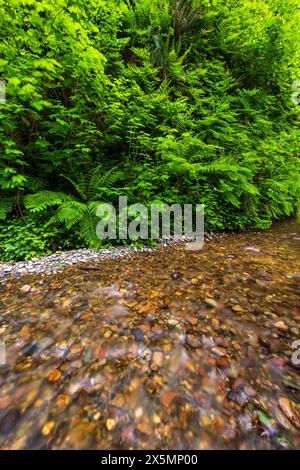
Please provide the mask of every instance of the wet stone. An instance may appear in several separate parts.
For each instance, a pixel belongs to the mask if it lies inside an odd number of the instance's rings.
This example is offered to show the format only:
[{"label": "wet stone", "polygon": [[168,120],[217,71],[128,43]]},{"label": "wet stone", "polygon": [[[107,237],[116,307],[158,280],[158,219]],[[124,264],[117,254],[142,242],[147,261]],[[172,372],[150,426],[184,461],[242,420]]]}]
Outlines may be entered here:
[{"label": "wet stone", "polygon": [[8,434],[13,430],[17,423],[20,418],[21,414],[20,410],[16,407],[10,407],[12,408],[8,408],[0,419],[0,433],[4,435]]},{"label": "wet stone", "polygon": [[194,348],[200,348],[202,344],[201,338],[200,335],[191,334],[187,334],[186,337],[186,342],[189,347]]},{"label": "wet stone", "polygon": [[27,293],[31,291],[31,286],[29,285],[25,285],[21,287],[20,291],[23,293]]},{"label": "wet stone", "polygon": [[283,321],[279,321],[274,324],[276,328],[280,330],[281,331],[286,332],[290,329],[289,328]]},{"label": "wet stone", "polygon": [[293,425],[299,429],[300,429],[300,417],[299,410],[297,410],[297,405],[292,401],[287,398],[283,396],[279,398],[278,403],[281,410]]},{"label": "wet stone", "polygon": [[144,337],[144,332],[142,330],[136,329],[137,330],[133,330],[133,334],[136,341],[143,341]]},{"label": "wet stone", "polygon": [[205,303],[209,306],[215,308],[219,307],[218,306],[218,301],[217,303],[214,299],[210,298],[205,298]]},{"label": "wet stone", "polygon": [[93,437],[92,433],[94,429],[93,425],[89,423],[82,423],[75,426],[69,433],[65,440],[65,445],[64,443],[63,448],[68,449],[87,449],[90,447]]},{"label": "wet stone", "polygon": [[153,371],[156,371],[162,367],[164,362],[164,355],[163,353],[159,351],[155,351],[152,356],[151,362],[150,366]]},{"label": "wet stone", "polygon": [[215,346],[211,348],[211,350],[216,356],[221,357],[226,356],[227,352],[226,349],[223,348],[218,346]]},{"label": "wet stone", "polygon": [[34,341],[32,341],[25,345],[22,350],[22,354],[25,356],[30,356],[36,351],[37,347],[37,343]]}]

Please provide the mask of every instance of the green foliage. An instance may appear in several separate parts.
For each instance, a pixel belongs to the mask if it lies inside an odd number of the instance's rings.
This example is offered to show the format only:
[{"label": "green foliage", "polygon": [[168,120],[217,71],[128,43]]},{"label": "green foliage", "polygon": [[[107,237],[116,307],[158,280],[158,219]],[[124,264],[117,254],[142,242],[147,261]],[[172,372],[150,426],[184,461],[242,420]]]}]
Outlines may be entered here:
[{"label": "green foliage", "polygon": [[[250,226],[265,228],[275,219],[293,214],[299,204],[299,117],[291,99],[293,82],[299,80],[300,13],[294,0],[119,0],[0,0],[0,79],[6,84],[6,102],[0,102],[0,232],[7,233],[12,224],[31,233],[22,220],[26,207],[34,224],[40,223],[42,245],[36,251],[48,250],[47,234],[42,234],[50,220],[58,244],[66,229],[70,240],[83,240],[84,245],[99,247],[95,234],[95,207],[100,202],[115,202],[118,195],[127,195],[130,202],[204,203],[206,208],[206,229],[211,230],[241,230]],[[16,247],[16,258],[29,256]]]},{"label": "green foliage", "polygon": [[54,251],[62,249],[67,249],[71,247],[81,247],[80,243],[75,235],[70,236],[62,227],[45,224],[40,218],[27,217],[25,219],[14,217],[3,226],[0,227],[0,259],[7,261],[11,261],[26,260],[36,256],[41,256],[45,254],[50,254]]},{"label": "green foliage", "polygon": [[12,210],[14,205],[15,199],[14,197],[4,196],[0,201],[0,221],[3,220],[5,220],[8,215]]},{"label": "green foliage", "polygon": [[85,174],[81,174],[77,182],[68,177],[67,178],[77,193],[78,201],[75,196],[57,192],[43,191],[30,195],[26,195],[24,198],[25,207],[33,213],[39,213],[51,207],[58,207],[48,223],[53,224],[63,223],[68,230],[78,225],[78,234],[89,247],[98,248],[101,246],[101,242],[96,235],[96,228],[97,222],[96,211],[98,206],[107,194],[112,195],[115,191],[114,186],[118,181],[124,177],[123,172],[113,168],[105,172],[101,163],[98,165]]}]

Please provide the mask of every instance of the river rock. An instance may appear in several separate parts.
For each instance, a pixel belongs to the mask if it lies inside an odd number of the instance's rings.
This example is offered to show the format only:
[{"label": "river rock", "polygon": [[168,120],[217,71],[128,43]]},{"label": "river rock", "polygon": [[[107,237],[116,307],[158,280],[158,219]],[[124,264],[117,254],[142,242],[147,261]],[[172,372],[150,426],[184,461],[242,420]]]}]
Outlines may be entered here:
[{"label": "river rock", "polygon": [[187,345],[191,347],[192,348],[200,348],[202,344],[200,337],[201,336],[199,336],[192,334],[187,334],[186,337],[186,341]]},{"label": "river rock", "polygon": [[293,425],[299,429],[300,429],[300,416],[296,408],[296,404],[287,398],[282,396],[278,399],[278,403],[281,410],[284,414],[290,421]]},{"label": "river rock", "polygon": [[286,332],[290,329],[289,328],[284,322],[280,320],[280,321],[277,322],[273,325],[281,331]]},{"label": "river rock", "polygon": [[22,293],[29,293],[31,290],[31,286],[29,285],[25,285],[21,287],[20,290]]},{"label": "river rock", "polygon": [[159,351],[155,351],[152,356],[150,367],[152,371],[156,371],[162,367],[164,361],[164,357],[163,353]]},{"label": "river rock", "polygon": [[211,351],[216,355],[219,357],[227,356],[226,355],[227,353],[225,349],[221,347],[217,346],[215,346],[211,348]]},{"label": "river rock", "polygon": [[204,300],[207,305],[213,308],[217,308],[218,306],[218,304],[214,299],[210,298],[205,298]]}]

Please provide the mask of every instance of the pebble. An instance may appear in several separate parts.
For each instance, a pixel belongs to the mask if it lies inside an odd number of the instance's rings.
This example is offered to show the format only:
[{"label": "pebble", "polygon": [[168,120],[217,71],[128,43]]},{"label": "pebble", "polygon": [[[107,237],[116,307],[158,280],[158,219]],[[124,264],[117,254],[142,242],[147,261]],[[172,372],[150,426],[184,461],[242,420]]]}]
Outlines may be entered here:
[{"label": "pebble", "polygon": [[6,411],[0,420],[0,436],[1,434],[5,435],[9,434],[14,427],[18,421],[21,415],[20,411],[19,409],[15,407],[11,407]]},{"label": "pebble", "polygon": [[202,344],[200,336],[199,336],[192,334],[187,334],[186,337],[186,341],[187,345],[191,347],[192,348],[200,348]]},{"label": "pebble", "polygon": [[48,377],[48,381],[50,382],[54,382],[59,380],[61,378],[62,374],[60,370],[56,369],[54,369]]},{"label": "pebble", "polygon": [[125,400],[123,395],[121,394],[117,394],[110,402],[111,405],[116,407],[121,408],[124,404]]},{"label": "pebble", "polygon": [[160,368],[162,367],[164,361],[164,357],[163,353],[159,351],[155,351],[152,356],[150,367],[152,371],[156,371]]},{"label": "pebble", "polygon": [[210,306],[210,307],[217,308],[218,306],[218,304],[214,299],[210,298],[205,298],[204,300],[206,304]]},{"label": "pebble", "polygon": [[29,293],[31,290],[31,286],[29,285],[25,285],[21,287],[20,290],[22,293]]},{"label": "pebble", "polygon": [[276,328],[277,328],[282,331],[286,332],[290,329],[289,328],[283,321],[279,321],[274,324]]},{"label": "pebble", "polygon": [[135,329],[137,330],[133,330],[133,334],[135,338],[136,341],[143,341],[144,337],[144,332],[140,329]]},{"label": "pebble", "polygon": [[256,394],[256,390],[250,385],[246,385],[244,388],[244,392],[250,397],[254,397]]},{"label": "pebble", "polygon": [[299,429],[300,429],[300,416],[296,408],[296,404],[287,398],[282,396],[278,398],[278,402],[280,409],[293,425]]},{"label": "pebble", "polygon": [[219,357],[217,361],[217,365],[222,368],[226,368],[230,367],[230,363],[227,357],[223,356],[221,357]]},{"label": "pebble", "polygon": [[142,407],[138,407],[135,411],[135,418],[138,419],[142,417],[143,413],[143,409]]},{"label": "pebble", "polygon": [[239,305],[235,305],[231,307],[234,312],[240,313],[244,311],[244,309]]},{"label": "pebble", "polygon": [[55,422],[54,421],[50,421],[46,423],[42,429],[42,435],[47,436],[50,434],[53,429],[55,425]]},{"label": "pebble", "polygon": [[281,357],[275,357],[271,359],[271,362],[273,366],[281,367],[285,367],[284,366],[286,363],[285,359]]},{"label": "pebble", "polygon": [[68,405],[70,401],[70,397],[68,395],[64,394],[61,394],[57,397],[56,402],[56,403],[59,409],[63,409]]},{"label": "pebble", "polygon": [[[51,275],[55,272],[60,271],[66,267],[80,263],[85,263],[89,261],[96,261],[100,259],[112,258],[116,258],[132,252],[132,248],[130,246],[126,247],[119,247],[112,249],[101,249],[97,251],[86,249],[73,250],[41,257],[33,257],[30,261],[22,262],[18,262],[0,263],[0,278],[10,275],[19,276],[31,273]],[[21,291],[25,293],[30,291],[29,286],[26,285],[25,290]],[[142,248],[141,251],[146,251],[146,248]],[[152,251],[152,249],[147,248],[147,251]]]},{"label": "pebble", "polygon": [[106,427],[108,431],[112,431],[115,428],[116,424],[115,420],[113,419],[107,419],[106,422]]},{"label": "pebble", "polygon": [[211,348],[211,351],[216,355],[220,357],[226,356],[227,353],[225,349],[221,347],[215,346]]},{"label": "pebble", "polygon": [[170,390],[163,392],[160,397],[161,401],[164,406],[168,408],[171,403],[175,397],[176,396],[176,392],[172,391],[173,390]]},{"label": "pebble", "polygon": [[[211,284],[209,277],[199,282],[199,289],[191,287],[187,280],[186,270],[176,284],[184,285],[182,298],[172,300],[169,295],[151,297],[152,303],[142,316],[135,313],[136,307],[148,295],[149,289],[139,291],[137,277],[147,278],[147,267],[141,262],[136,278],[125,258],[125,271],[114,288],[102,286],[102,272],[92,273],[91,282],[84,276],[86,291],[82,296],[80,270],[62,292],[60,288],[48,295],[45,310],[35,308],[43,303],[43,295],[53,281],[44,277],[44,289],[32,287],[35,296],[29,299],[20,295],[21,309],[20,322],[5,336],[17,341],[18,351],[27,357],[17,365],[17,390],[12,386],[12,382],[0,382],[4,391],[0,398],[0,433],[8,436],[5,446],[25,447],[37,434],[36,446],[72,448],[113,447],[136,448],[150,445],[176,447],[193,445],[213,448],[220,435],[231,446],[244,446],[277,447],[275,441],[285,430],[295,430],[292,438],[297,445],[299,441],[296,428],[300,424],[296,372],[287,368],[279,369],[292,354],[291,341],[274,325],[281,320],[285,327],[296,327],[299,313],[282,296],[287,308],[276,307],[277,297],[273,298],[274,311],[269,312],[266,324],[260,302],[250,303],[235,293],[226,295],[218,289],[218,282]],[[56,308],[58,315],[71,319],[70,327],[57,339],[60,324],[55,313]],[[150,288],[153,293],[162,271],[174,291],[174,282],[170,282],[168,268],[159,271]],[[247,313],[241,316],[232,314],[231,307],[240,305]],[[257,316],[258,328],[246,323],[252,312]],[[34,367],[40,353],[47,366],[43,369]],[[290,378],[290,386],[283,389],[280,381],[283,375]],[[27,425],[27,439],[23,444],[19,439]],[[198,295],[197,302],[189,304],[195,290]],[[37,319],[37,330],[31,322],[32,316]],[[204,298],[206,304],[218,310],[211,310],[204,306]],[[31,378],[35,395],[31,398]],[[229,271],[229,282],[236,273]],[[175,273],[182,266],[178,263],[174,268]],[[167,307],[165,312],[161,312],[161,303]],[[5,319],[0,312],[1,328]],[[48,342],[54,329],[53,341]],[[41,380],[43,385],[36,394]],[[251,435],[241,436],[240,431]],[[266,272],[266,284],[270,275]],[[277,397],[284,393],[289,397]],[[254,370],[243,369],[256,366]],[[18,286],[26,284],[20,280]],[[220,300],[219,304],[211,296]]]},{"label": "pebble", "polygon": [[[177,240],[170,238],[165,242],[159,241],[157,247],[144,247],[140,248],[128,246],[120,246],[113,248],[105,248],[98,250],[85,249],[71,250],[40,257],[33,257],[30,261],[7,262],[0,263],[0,279],[10,275],[17,276],[29,274],[42,274],[51,275],[64,269],[68,266],[74,265],[80,263],[85,263],[89,261],[93,262],[99,260],[113,258],[118,258],[133,252],[150,253],[157,249],[163,248],[171,244],[181,243],[185,241],[183,236]],[[213,238],[217,235],[213,234]]]},{"label": "pebble", "polygon": [[66,448],[77,449],[88,449],[90,445],[90,442],[93,436],[92,432],[94,428],[92,424],[88,423],[80,423],[72,429],[66,439]]}]

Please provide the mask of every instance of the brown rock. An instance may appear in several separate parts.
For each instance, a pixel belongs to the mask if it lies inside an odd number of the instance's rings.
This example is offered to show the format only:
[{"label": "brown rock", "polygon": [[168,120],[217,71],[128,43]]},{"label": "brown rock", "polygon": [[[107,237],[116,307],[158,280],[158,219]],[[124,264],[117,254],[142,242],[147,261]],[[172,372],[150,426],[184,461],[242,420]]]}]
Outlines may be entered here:
[{"label": "brown rock", "polygon": [[271,359],[271,362],[273,366],[282,367],[286,364],[286,362],[284,358],[279,357],[275,357]]},{"label": "brown rock", "polygon": [[296,430],[291,423],[278,407],[275,410],[275,415],[276,419],[280,425],[291,432],[296,432]]},{"label": "brown rock", "polygon": [[72,345],[67,355],[67,359],[73,361],[71,360],[77,359],[80,355],[82,351],[82,345],[78,343],[73,345]]},{"label": "brown rock", "polygon": [[124,396],[120,393],[116,395],[110,402],[111,405],[116,407],[120,408],[124,405],[125,401]]},{"label": "brown rock", "polygon": [[176,396],[176,392],[172,391],[173,390],[169,390],[164,392],[160,395],[161,403],[166,407],[168,407],[172,401],[175,397]]},{"label": "brown rock", "polygon": [[46,423],[42,429],[42,435],[47,436],[50,434],[53,429],[55,425],[55,422],[54,421],[50,421]]},{"label": "brown rock", "polygon": [[223,356],[217,359],[217,365],[222,368],[226,368],[230,367],[230,363],[227,357]]},{"label": "brown rock", "polygon": [[214,299],[210,298],[205,298],[204,300],[207,305],[213,308],[217,308],[218,306],[218,304]]},{"label": "brown rock", "polygon": [[237,313],[240,313],[244,311],[243,307],[242,307],[239,305],[235,305],[231,307],[232,310]]},{"label": "brown rock", "polygon": [[163,353],[159,351],[155,351],[152,356],[150,367],[153,371],[157,371],[158,369],[162,367],[164,361],[164,357]]},{"label": "brown rock", "polygon": [[200,337],[196,335],[192,334],[187,334],[186,337],[186,341],[187,345],[191,347],[192,348],[200,348],[202,344]]},{"label": "brown rock", "polygon": [[3,397],[0,397],[0,410],[3,410],[9,407],[12,403],[12,398],[8,395],[7,395]]},{"label": "brown rock", "polygon": [[282,396],[278,399],[278,403],[281,410],[284,414],[290,421],[293,424],[299,429],[300,429],[300,417],[298,412],[296,408],[296,404],[287,398]]},{"label": "brown rock", "polygon": [[112,431],[115,427],[116,425],[116,421],[113,419],[107,419],[106,422],[106,427],[108,431]]},{"label": "brown rock", "polygon": [[61,378],[62,374],[60,370],[56,369],[54,369],[48,377],[48,381],[50,382],[54,382],[59,380]]},{"label": "brown rock", "polygon": [[274,324],[276,328],[277,328],[281,331],[287,332],[289,329],[289,328],[283,321],[279,321]]},{"label": "brown rock", "polygon": [[76,449],[87,449],[90,447],[90,443],[92,438],[92,433],[94,429],[93,425],[89,423],[80,423],[72,429],[66,439],[65,444],[67,448]]},{"label": "brown rock", "polygon": [[86,320],[90,317],[91,313],[89,311],[85,311],[87,312],[82,313],[80,317],[80,320]]},{"label": "brown rock", "polygon": [[211,348],[211,351],[216,355],[220,357],[226,356],[227,352],[224,348],[216,346],[215,346]]},{"label": "brown rock", "polygon": [[20,333],[19,333],[21,337],[26,336],[30,333],[30,329],[28,325],[24,325],[20,331]]},{"label": "brown rock", "polygon": [[70,399],[69,395],[63,394],[61,394],[57,397],[56,402],[59,409],[63,409],[69,404],[70,400]]}]

